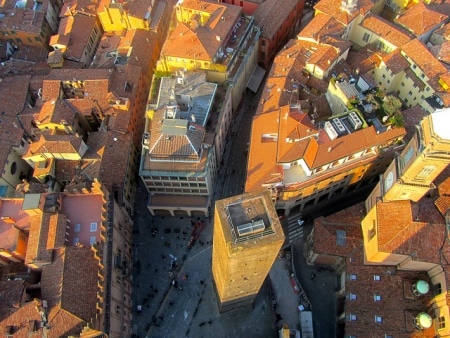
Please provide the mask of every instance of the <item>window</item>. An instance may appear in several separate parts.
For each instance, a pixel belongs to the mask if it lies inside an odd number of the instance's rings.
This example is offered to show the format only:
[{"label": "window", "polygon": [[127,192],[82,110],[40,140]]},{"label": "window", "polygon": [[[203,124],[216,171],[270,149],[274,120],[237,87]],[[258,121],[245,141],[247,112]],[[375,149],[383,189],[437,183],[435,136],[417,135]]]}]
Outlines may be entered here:
[{"label": "window", "polygon": [[381,276],[379,275],[374,275],[374,281],[380,281],[381,280]]},{"label": "window", "polygon": [[382,316],[375,315],[375,322],[378,323],[382,323]]},{"label": "window", "polygon": [[17,163],[15,162],[14,161],[11,165],[10,171],[12,176],[13,175],[16,173],[17,169]]},{"label": "window", "polygon": [[97,230],[97,224],[98,223],[94,222],[90,224],[90,232],[96,232]]},{"label": "window", "polygon": [[79,243],[79,238],[77,237],[75,237],[73,241],[73,245],[75,245]]},{"label": "window", "polygon": [[75,232],[80,232],[81,226],[81,224],[75,224],[74,229]]},{"label": "window", "polygon": [[403,82],[401,82],[401,86],[404,87],[405,85],[405,83]]},{"label": "window", "polygon": [[435,168],[435,166],[425,166],[419,173],[416,177],[417,180],[424,180],[428,178],[434,170]]},{"label": "window", "polygon": [[412,96],[412,92],[410,90],[408,93],[409,96]]},{"label": "window", "polygon": [[374,301],[377,302],[381,301],[381,295],[375,294],[374,297]]},{"label": "window", "polygon": [[371,228],[369,229],[368,230],[368,238],[369,242],[374,236],[375,238],[376,232],[376,222],[377,221],[373,220],[373,224]]},{"label": "window", "polygon": [[433,295],[436,296],[442,293],[442,288],[441,283],[437,283],[439,284],[434,284],[432,288],[433,290]]},{"label": "window", "polygon": [[352,293],[349,293],[347,296],[348,299],[351,300],[355,300],[357,299],[357,295]]},{"label": "window", "polygon": [[437,322],[438,330],[444,329],[445,327],[445,317],[443,316],[440,317],[439,316]]},{"label": "window", "polygon": [[364,33],[363,37],[363,41],[366,42],[368,42],[370,37],[369,33]]},{"label": "window", "polygon": [[90,236],[90,245],[94,245],[96,242],[96,236]]},{"label": "window", "polygon": [[357,320],[357,316],[354,314],[349,314],[348,317],[348,321],[355,321]]},{"label": "window", "polygon": [[357,279],[357,275],[355,274],[349,274],[348,277],[349,280],[356,280]]},{"label": "window", "polygon": [[386,79],[386,75],[384,74],[382,75],[383,79]]}]

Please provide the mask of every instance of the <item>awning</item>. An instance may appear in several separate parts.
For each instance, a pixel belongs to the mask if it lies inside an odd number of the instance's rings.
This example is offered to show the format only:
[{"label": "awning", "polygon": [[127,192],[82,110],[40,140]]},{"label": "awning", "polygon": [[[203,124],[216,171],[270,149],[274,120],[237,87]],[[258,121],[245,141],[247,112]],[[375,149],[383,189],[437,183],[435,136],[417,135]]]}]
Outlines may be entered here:
[{"label": "awning", "polygon": [[266,71],[264,69],[257,65],[253,71],[253,72],[248,82],[246,87],[248,88],[255,93],[257,92],[260,85],[264,77]]}]

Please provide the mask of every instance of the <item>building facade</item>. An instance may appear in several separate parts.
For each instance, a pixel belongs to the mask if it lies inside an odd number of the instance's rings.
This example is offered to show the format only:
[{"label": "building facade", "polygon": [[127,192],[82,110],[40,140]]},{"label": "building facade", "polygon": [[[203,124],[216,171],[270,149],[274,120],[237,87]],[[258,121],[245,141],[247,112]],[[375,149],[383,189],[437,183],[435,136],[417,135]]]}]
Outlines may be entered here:
[{"label": "building facade", "polygon": [[159,91],[159,97],[155,109],[149,112],[146,122],[146,131],[143,137],[143,145],[140,169],[140,174],[149,193],[148,209],[152,214],[161,213],[168,213],[172,215],[196,215],[208,216],[217,176],[218,167],[214,144],[214,132],[207,129],[208,122],[211,118],[211,111],[217,88],[216,84],[206,82],[205,73],[187,73],[181,72],[176,76],[168,78],[162,78]]},{"label": "building facade", "polygon": [[273,264],[284,242],[284,235],[275,210],[268,192],[259,192],[235,196],[215,202],[212,265],[212,269],[214,284],[218,300],[219,311],[224,312],[232,310],[251,308],[252,304]]}]

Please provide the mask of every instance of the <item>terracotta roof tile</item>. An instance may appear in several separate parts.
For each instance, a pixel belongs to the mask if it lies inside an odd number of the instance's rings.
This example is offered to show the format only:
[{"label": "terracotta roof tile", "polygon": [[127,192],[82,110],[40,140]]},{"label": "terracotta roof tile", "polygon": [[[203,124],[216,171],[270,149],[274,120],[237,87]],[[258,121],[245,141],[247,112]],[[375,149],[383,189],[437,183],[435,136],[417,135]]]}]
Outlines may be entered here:
[{"label": "terracotta roof tile", "polygon": [[0,144],[2,145],[0,148],[0,168],[4,168],[9,154],[12,150],[12,147],[19,147],[24,133],[23,129],[19,127],[21,122],[19,116],[27,102],[28,88],[28,84],[30,80],[30,76],[26,75],[27,76],[18,76],[5,78],[1,83],[0,88]]},{"label": "terracotta roof tile", "polygon": [[446,176],[444,180],[438,186],[439,195],[450,195],[450,176]]},{"label": "terracotta roof tile", "polygon": [[0,323],[6,318],[12,314],[17,311],[18,306],[22,303],[25,289],[24,280],[4,280],[0,282]]},{"label": "terracotta roof tile", "polygon": [[[99,266],[98,261],[94,256],[93,250],[89,247],[70,246],[54,250],[54,258],[51,264],[43,267],[41,282],[42,293],[43,299],[47,300],[50,308],[54,308],[59,310],[49,314],[49,322],[51,323],[55,318],[58,311],[64,310],[81,319],[88,322],[95,316],[98,286],[97,282]],[[54,326],[62,324],[53,322]]]},{"label": "terracotta roof tile", "polygon": [[[365,149],[391,141],[404,136],[406,133],[404,128],[394,128],[385,132],[377,134],[376,129],[372,126],[367,128],[361,129],[345,136],[320,144],[313,163],[310,163],[311,168],[316,168],[325,164],[330,163],[335,159],[343,158],[359,151]],[[328,151],[330,147],[332,151]]]},{"label": "terracotta roof tile", "polygon": [[424,198],[420,203],[423,207],[427,206],[427,215],[424,215],[424,210],[419,214],[413,213],[413,202],[408,201],[377,202],[377,227],[379,251],[390,253],[395,253],[407,255],[412,255],[415,260],[433,263],[440,263],[440,255],[438,250],[429,250],[430,247],[437,248],[441,246],[445,237],[445,228],[442,227],[443,219],[434,206],[432,200]]},{"label": "terracotta roof tile", "polygon": [[445,42],[439,45],[430,47],[430,52],[440,61],[447,64],[448,66],[450,63],[450,41],[445,41]]},{"label": "terracotta roof tile", "polygon": [[297,37],[299,39],[313,39],[316,41],[322,41],[322,38],[326,36],[332,36],[341,37],[345,28],[343,24],[331,16],[326,15],[319,13],[312,18],[312,19],[299,33]]},{"label": "terracotta roof tile", "polygon": [[423,119],[424,117],[428,115],[428,113],[423,110],[420,106],[417,105],[402,111],[402,115],[404,120],[405,126],[406,131],[407,129],[407,134],[405,138],[406,141],[409,140],[415,135],[417,128],[416,126],[420,125],[420,123]]},{"label": "terracotta roof tile", "polygon": [[393,74],[397,74],[408,69],[409,69],[410,65],[405,59],[398,49],[390,53],[383,58],[383,62],[389,70],[391,70]]},{"label": "terracotta roof tile", "polygon": [[450,196],[448,195],[442,195],[444,196],[440,196],[435,202],[436,208],[440,211],[443,216],[447,215],[447,214],[450,210]]},{"label": "terracotta roof tile", "polygon": [[285,0],[281,2],[277,0],[266,0],[260,4],[254,12],[253,14],[256,26],[261,27],[261,37],[271,40],[280,29],[280,28],[285,22],[288,17],[295,11],[295,7],[298,6],[298,0]]},{"label": "terracotta roof tile", "polygon": [[416,37],[426,33],[435,28],[447,20],[449,16],[435,11],[431,9],[422,2],[419,2],[409,8],[403,13],[395,19],[395,22],[401,25],[413,33]]},{"label": "terracotta roof tile", "polygon": [[[350,50],[347,57],[346,62],[349,66],[348,68],[353,70],[359,69],[360,76],[363,76],[379,65],[381,61],[379,56],[383,54],[379,51],[375,52],[370,49],[371,45],[369,45],[357,51]],[[367,81],[367,75],[363,78]],[[370,74],[370,78],[373,78],[372,74]]]},{"label": "terracotta roof tile", "polygon": [[336,18],[340,22],[346,26],[351,22],[359,15],[364,16],[368,14],[374,6],[374,1],[368,0],[362,0],[358,1],[355,10],[350,13],[348,11],[342,10],[340,1],[332,0],[320,0],[314,7],[316,13],[320,12],[328,15],[328,16]]},{"label": "terracotta roof tile", "polygon": [[171,156],[180,157],[186,157],[201,158],[202,145],[205,135],[205,128],[202,126],[197,124],[191,123],[187,120],[177,119],[164,119],[166,108],[163,108],[156,111],[154,116],[149,147],[149,152],[151,157],[167,157]]},{"label": "terracotta roof tile", "polygon": [[[60,22],[58,31],[63,40],[54,42],[59,42],[67,47],[64,52],[64,56],[69,59],[73,59],[77,61],[81,60],[83,56],[83,52],[87,45],[91,36],[91,32],[96,23],[97,18],[80,12],[77,12],[73,15],[63,17]],[[68,37],[70,43],[64,41]]]},{"label": "terracotta roof tile", "polygon": [[67,105],[64,99],[59,99],[55,100],[49,101],[44,101],[40,109],[39,114],[36,118],[37,122],[42,124],[61,123],[64,119],[70,126],[73,122],[74,116],[75,114],[73,110]]},{"label": "terracotta roof tile", "polygon": [[[221,3],[215,3],[208,1],[187,0],[177,4],[185,8],[190,8],[210,12],[211,16],[205,26],[191,27],[187,24],[179,22],[174,30],[164,44],[161,53],[167,56],[186,58],[195,58],[199,60],[209,61],[214,58],[225,39],[229,37],[237,21],[240,17],[242,11],[242,7]],[[184,46],[184,48],[179,48],[179,46]]]},{"label": "terracotta roof tile", "polygon": [[96,10],[99,3],[95,2],[93,2],[90,0],[67,0],[69,1],[64,1],[60,14],[60,16],[65,16],[70,15],[69,10],[70,7],[70,12],[73,14],[80,11],[86,13],[93,15],[94,15],[98,12]]},{"label": "terracotta roof tile", "polygon": [[64,153],[79,154],[83,140],[79,136],[73,135],[57,135],[41,134],[39,141],[29,144],[26,151],[23,156],[25,157],[32,156],[36,154],[45,153],[51,153],[55,154]]},{"label": "terracotta roof tile", "polygon": [[434,34],[442,36],[445,40],[449,40],[450,38],[450,26],[449,22],[433,32],[433,34]]},{"label": "terracotta roof tile", "polygon": [[385,40],[397,47],[401,47],[402,46],[413,39],[414,37],[409,33],[405,30],[399,27],[387,20],[377,15],[371,14],[364,18],[361,24],[361,26],[373,32]]},{"label": "terracotta roof tile", "polygon": [[[0,27],[7,30],[16,29],[17,31],[28,32],[36,34],[40,33],[43,25],[46,13],[44,11],[30,10],[33,8],[19,8],[15,7],[15,8],[8,10],[4,7],[3,11],[8,13],[0,19]],[[12,1],[6,1],[10,3],[15,3]],[[1,4],[4,5],[5,1]]]},{"label": "terracotta roof tile", "polygon": [[0,327],[5,328],[8,326],[12,326],[18,330],[14,332],[14,337],[25,338],[29,336],[29,332],[28,325],[22,325],[24,322],[29,323],[29,321],[34,321],[35,326],[38,330],[37,334],[42,333],[43,329],[40,329],[38,325],[41,321],[41,315],[40,315],[35,301],[31,301],[26,303],[15,311],[2,321],[0,323]]},{"label": "terracotta roof tile", "polygon": [[447,73],[447,69],[433,56],[427,48],[421,41],[415,39],[401,47],[403,53],[417,65],[429,79],[429,83],[436,91],[442,88],[438,83],[440,75]]},{"label": "terracotta roof tile", "polygon": [[[119,51],[119,55],[128,55],[128,64],[140,66],[143,73],[148,73],[149,68],[154,68],[155,55],[156,51],[160,49],[158,38],[158,34],[152,31],[148,31],[143,29],[129,29],[123,37],[122,36],[117,46],[117,50]],[[115,38],[108,38],[112,46]],[[149,53],[148,50],[153,50],[153,53]],[[131,3],[141,3],[139,2],[128,2]],[[101,51],[105,52],[102,47]]]},{"label": "terracotta roof tile", "polygon": [[[417,332],[412,325],[414,316],[421,312],[427,312],[428,307],[431,300],[431,294],[416,298],[411,291],[412,284],[419,279],[432,283],[424,272],[397,270],[394,266],[384,265],[364,265],[363,238],[360,224],[365,214],[364,203],[360,203],[330,216],[320,218],[315,220],[314,224],[313,249],[314,253],[333,256],[341,256],[345,261],[345,272],[347,276],[353,275],[353,279],[348,278],[345,282],[345,290],[346,296],[344,313],[348,315],[355,315],[355,321],[349,321],[346,317],[345,328],[346,334],[366,337],[368,331],[373,335],[381,336],[387,334],[400,334],[401,336],[416,337],[415,332],[420,333],[420,337],[434,337],[434,328]],[[381,316],[382,323],[375,323],[375,316]],[[435,246],[437,253],[441,246]],[[378,302],[374,297],[379,295]]]},{"label": "terracotta roof tile", "polygon": [[[258,107],[253,122],[247,169],[246,191],[260,190],[263,183],[283,182],[283,171],[281,167],[281,161],[291,160],[298,155],[300,160],[302,154],[310,169],[316,168],[364,149],[391,141],[403,136],[407,132],[402,128],[395,128],[383,133],[377,134],[373,127],[366,128],[331,141],[322,129],[313,137],[309,136],[308,129],[313,133],[310,118],[305,114],[300,120],[294,119],[289,115],[300,114],[285,107],[294,99],[292,90],[304,87],[302,71],[307,60],[314,54],[311,48],[315,43],[303,40],[292,40],[286,46],[277,56],[267,77],[266,84],[261,96],[261,102]],[[287,138],[303,140],[309,139],[308,143],[286,142]],[[288,128],[283,127],[287,110],[289,113],[286,118],[292,123]],[[277,143],[287,143],[282,146]]]},{"label": "terracotta roof tile", "polygon": [[311,64],[317,66],[325,72],[329,72],[328,71],[335,62],[338,57],[340,56],[340,52],[334,47],[330,45],[319,45],[313,55],[308,59],[307,64]]},{"label": "terracotta roof tile", "polygon": [[[364,213],[359,212],[365,208],[363,203],[360,203],[351,207],[338,212],[330,216],[315,219],[314,224],[314,232],[313,251],[318,254],[325,254],[341,256],[346,256],[351,254],[356,249],[362,250],[363,241],[361,228],[360,224],[363,218]],[[338,232],[340,237],[344,234],[346,235],[338,241]]]},{"label": "terracotta roof tile", "polygon": [[[98,284],[98,272],[99,266],[98,261],[90,247],[67,247],[55,250],[52,263],[43,267],[40,286],[43,300],[47,301],[48,308],[43,308],[43,303],[39,299],[25,303],[14,311],[0,323],[0,327],[15,326],[14,337],[29,337],[29,325],[23,325],[24,322],[28,324],[34,321],[36,335],[52,338],[74,335],[79,335],[86,322],[90,322],[95,317],[96,311]],[[39,327],[42,320],[39,310],[47,313],[48,329]]]},{"label": "terracotta roof tile", "polygon": [[[123,187],[128,168],[129,154],[131,150],[131,138],[130,134],[125,134],[112,130],[107,132],[97,132],[91,133],[87,141],[87,144],[91,151],[84,156],[84,164],[81,170],[82,175],[78,174],[77,176],[83,176],[92,182],[96,178],[110,190],[114,184],[119,187]],[[77,183],[76,179],[73,183]]]}]

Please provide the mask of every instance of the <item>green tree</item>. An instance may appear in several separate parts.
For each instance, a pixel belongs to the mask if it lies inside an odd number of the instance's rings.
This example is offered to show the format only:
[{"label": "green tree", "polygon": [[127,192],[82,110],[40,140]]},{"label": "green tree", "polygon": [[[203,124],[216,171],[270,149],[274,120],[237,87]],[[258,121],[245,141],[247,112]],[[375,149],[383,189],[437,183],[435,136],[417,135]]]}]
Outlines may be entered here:
[{"label": "green tree", "polygon": [[382,106],[385,112],[388,116],[391,116],[400,110],[402,104],[400,100],[394,96],[390,95],[388,95],[383,99],[383,103]]}]

